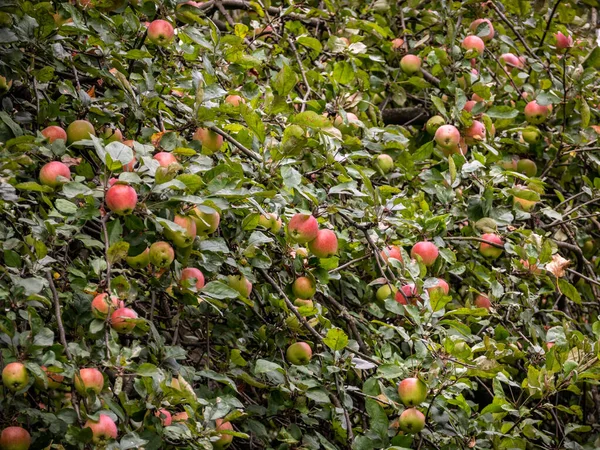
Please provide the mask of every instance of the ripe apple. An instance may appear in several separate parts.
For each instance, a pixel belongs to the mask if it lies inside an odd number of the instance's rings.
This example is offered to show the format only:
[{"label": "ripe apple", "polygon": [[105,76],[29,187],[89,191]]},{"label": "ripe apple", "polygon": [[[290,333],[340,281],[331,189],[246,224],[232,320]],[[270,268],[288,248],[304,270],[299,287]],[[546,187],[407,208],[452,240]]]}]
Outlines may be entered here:
[{"label": "ripe apple", "polygon": [[524,68],[524,62],[522,59],[511,53],[506,53],[501,55],[499,59],[504,62],[507,66],[522,69]]},{"label": "ripe apple", "polygon": [[249,298],[252,291],[252,283],[248,280],[242,275],[229,275],[228,278],[228,283],[230,287],[236,290],[245,298]]},{"label": "ripe apple", "polygon": [[312,254],[319,258],[328,258],[332,256],[337,252],[338,248],[338,242],[336,234],[331,230],[327,229],[323,229],[318,231],[316,238],[308,243],[308,247]]},{"label": "ripe apple", "polygon": [[100,414],[98,421],[87,420],[85,424],[84,423],[84,428],[89,428],[92,430],[93,438],[92,440],[94,444],[100,444],[105,445],[105,443],[111,439],[116,439],[118,435],[117,427],[114,421],[108,415],[104,414]]},{"label": "ripe apple", "polygon": [[25,365],[19,362],[11,362],[5,366],[2,372],[2,380],[5,387],[11,391],[15,392],[19,391],[23,389],[28,385],[29,381],[29,376]]},{"label": "ripe apple", "polygon": [[537,173],[537,166],[535,162],[529,159],[525,158],[526,159],[520,159],[517,163],[517,171],[529,177],[535,177]]},{"label": "ripe apple", "polygon": [[189,267],[185,268],[181,271],[181,276],[180,281],[183,287],[188,287],[195,286],[196,290],[199,291],[204,287],[205,281],[204,276],[200,270],[196,268]]},{"label": "ripe apple", "polygon": [[163,408],[155,412],[155,416],[159,418],[160,419],[163,426],[170,426],[172,422],[172,417],[171,413],[167,410]]},{"label": "ripe apple", "polygon": [[175,422],[184,422],[188,420],[189,420],[189,415],[185,411],[183,412],[179,412],[173,415],[172,417],[172,421]]},{"label": "ripe apple", "polygon": [[121,142],[123,141],[123,137],[122,132],[118,129],[113,128],[109,127],[105,127],[100,134],[100,138],[102,138],[107,144],[113,142]]},{"label": "ripe apple", "polygon": [[450,150],[455,149],[458,147],[461,137],[459,130],[455,126],[451,125],[442,125],[436,130],[435,134],[434,139],[438,146],[443,149]]},{"label": "ripe apple", "polygon": [[375,166],[382,174],[386,174],[390,172],[394,169],[394,161],[390,155],[386,154],[381,154],[377,156],[377,157],[374,163]]},{"label": "ripe apple", "polygon": [[[213,443],[213,448],[216,450],[220,450],[225,449],[232,442],[234,435],[222,434],[221,435],[220,439]],[[216,419],[216,431],[220,431],[225,430],[232,431],[234,426],[229,422],[223,422],[223,419]]]},{"label": "ripe apple", "polygon": [[306,243],[314,240],[317,236],[319,230],[316,218],[308,214],[296,213],[290,220],[287,227],[290,238],[297,243]]},{"label": "ripe apple", "polygon": [[149,260],[151,264],[157,268],[164,268],[169,267],[175,258],[175,254],[172,247],[169,243],[162,241],[153,243],[150,247],[149,252]]},{"label": "ripe apple", "polygon": [[403,71],[408,74],[411,74],[419,72],[421,67],[422,62],[420,56],[408,54],[403,57],[400,62],[400,66]]},{"label": "ripe apple", "polygon": [[401,49],[404,44],[404,40],[401,38],[396,38],[391,41],[392,47],[393,50],[397,50]]},{"label": "ripe apple", "polygon": [[347,124],[345,123],[343,118],[341,115],[337,115],[334,120],[334,126],[339,128],[348,125],[357,128],[359,120],[355,113],[347,112],[346,115],[347,120]]},{"label": "ripe apple", "polygon": [[175,246],[181,248],[185,248],[192,245],[197,234],[197,230],[196,223],[191,216],[176,215],[173,220],[174,223],[184,228],[185,232],[173,231],[165,227],[163,233],[168,239],[172,241]]},{"label": "ripe apple", "polygon": [[87,140],[91,139],[91,136],[96,136],[95,130],[93,126],[89,121],[85,120],[76,120],[70,124],[67,128],[66,132],[67,136],[67,144],[70,145],[76,142],[83,140]]},{"label": "ripe apple", "polygon": [[465,38],[462,43],[462,47],[469,52],[475,53],[479,56],[482,55],[485,49],[485,44],[483,40],[477,36],[471,35]]},{"label": "ripe apple", "polygon": [[567,36],[563,34],[563,33],[559,31],[554,35],[556,40],[556,49],[562,51],[571,48],[574,44],[572,36]]},{"label": "ripe apple", "polygon": [[5,450],[28,450],[31,444],[31,437],[28,431],[21,427],[17,426],[11,426],[2,430],[2,432],[0,435],[0,449]]},{"label": "ripe apple", "polygon": [[136,325],[136,321],[130,319],[137,319],[138,315],[135,311],[129,308],[122,307],[113,312],[110,319],[112,328],[118,333],[129,333],[134,329]]},{"label": "ripe apple", "polygon": [[399,418],[399,427],[403,432],[414,434],[418,433],[424,429],[425,425],[425,416],[420,411],[415,408],[409,408],[402,412]]},{"label": "ripe apple", "polygon": [[525,119],[531,124],[535,125],[540,124],[546,121],[551,112],[551,105],[545,106],[538,104],[536,100],[533,100],[526,105],[524,109]]},{"label": "ripe apple", "polygon": [[314,302],[312,300],[306,299],[303,299],[298,298],[293,301],[294,306],[295,306],[299,308],[302,307],[308,307],[312,308],[314,306]]},{"label": "ripe apple", "polygon": [[444,295],[448,295],[449,293],[450,288],[447,282],[441,278],[437,278],[436,284],[434,286],[427,288],[427,292],[428,291],[430,295],[435,291],[440,291]]},{"label": "ripe apple", "polygon": [[477,295],[474,301],[474,303],[477,308],[481,308],[490,309],[491,305],[491,303],[490,299],[486,296],[482,294],[478,294],[480,295]]},{"label": "ripe apple", "polygon": [[95,368],[86,368],[78,370],[80,371],[74,375],[74,384],[75,388],[80,395],[87,396],[87,391],[89,390],[93,391],[97,395],[102,391],[104,386],[104,378],[101,372]]},{"label": "ripe apple", "polygon": [[228,95],[225,99],[225,103],[227,103],[234,106],[235,107],[239,107],[240,103],[244,103],[245,105],[246,101],[239,95]]},{"label": "ripe apple", "polygon": [[382,259],[387,263],[389,258],[392,258],[397,260],[401,262],[403,261],[401,251],[399,247],[395,245],[390,245],[383,249],[380,253]]},{"label": "ripe apple", "polygon": [[427,394],[427,386],[421,379],[414,377],[408,378],[401,381],[398,386],[398,393],[402,402],[405,406],[417,406],[426,400]]},{"label": "ripe apple", "polygon": [[150,41],[157,45],[161,46],[165,46],[169,44],[173,41],[174,37],[174,29],[172,25],[168,22],[164,20],[159,19],[152,21],[148,27],[147,34]]},{"label": "ripe apple", "polygon": [[125,259],[127,263],[131,268],[139,270],[145,268],[150,264],[150,260],[149,253],[150,251],[148,247],[144,251],[137,255],[133,256],[127,256]]},{"label": "ripe apple", "polygon": [[316,285],[313,280],[307,277],[298,277],[292,285],[292,291],[296,297],[304,300],[311,299],[315,295],[316,291]]},{"label": "ripe apple", "polygon": [[220,216],[218,212],[211,208],[202,204],[201,206],[196,206],[192,211],[192,217],[196,225],[196,229],[198,234],[205,235],[213,233],[218,228],[220,221]]},{"label": "ripe apple", "polygon": [[202,146],[207,149],[213,153],[217,151],[222,147],[223,143],[223,136],[209,129],[203,128],[198,128],[194,134],[193,139],[201,142]]},{"label": "ripe apple", "polygon": [[288,347],[286,353],[286,357],[289,362],[294,365],[307,365],[310,361],[312,357],[312,350],[310,346],[305,342],[296,342]]},{"label": "ripe apple", "polygon": [[488,25],[489,31],[487,35],[481,36],[481,39],[486,42],[490,40],[494,37],[495,33],[494,28],[491,21],[488,19],[476,19],[476,20],[472,22],[469,28],[472,32],[476,33],[478,28],[481,24],[485,23]]},{"label": "ripe apple", "polygon": [[470,113],[477,103],[477,102],[473,100],[470,100],[466,102],[464,107],[462,108],[466,111]]},{"label": "ripe apple", "polygon": [[485,140],[486,136],[486,131],[485,126],[481,121],[474,120],[471,126],[464,130],[465,142],[470,145],[477,143],[479,141]]},{"label": "ripe apple", "polygon": [[105,203],[108,208],[115,213],[121,215],[127,215],[134,211],[137,204],[137,193],[133,187],[123,184],[115,184],[106,191],[105,199]]},{"label": "ripe apple", "polygon": [[171,164],[178,163],[177,159],[176,158],[172,153],[168,152],[159,152],[153,156],[153,160],[154,159],[160,163],[158,164],[162,167],[168,168]]},{"label": "ripe apple", "polygon": [[438,115],[436,115],[432,117],[426,122],[425,128],[428,134],[431,135],[435,135],[437,130],[442,126],[445,125],[445,120],[442,116]]},{"label": "ripe apple", "polygon": [[399,292],[396,296],[396,301],[404,305],[408,303],[412,305],[416,305],[420,297],[418,293],[416,285],[413,283],[408,283],[408,284],[401,286],[401,293]]},{"label": "ripe apple", "polygon": [[434,264],[439,254],[439,251],[436,245],[431,242],[425,241],[421,241],[414,245],[411,251],[411,258],[418,260],[421,259],[426,266],[430,266]]},{"label": "ripe apple", "polygon": [[505,157],[500,161],[498,163],[499,166],[506,170],[516,171],[519,159],[517,157],[513,156],[509,156]]},{"label": "ripe apple", "polygon": [[58,126],[50,126],[41,131],[41,134],[51,143],[57,140],[62,140],[66,142],[67,140],[67,135],[66,131],[62,128]]},{"label": "ripe apple", "polygon": [[49,186],[54,188],[61,185],[65,182],[69,180],[71,175],[69,167],[63,163],[58,161],[53,161],[44,165],[40,171],[39,178],[41,184]]},{"label": "ripe apple", "polygon": [[529,144],[536,144],[541,141],[542,137],[542,135],[538,128],[534,126],[529,126],[522,130],[521,134],[524,141]]},{"label": "ripe apple", "polygon": [[[495,259],[501,255],[503,251],[503,248],[499,248],[485,242],[481,242],[479,247],[479,251],[485,258]],[[503,245],[504,243],[501,237],[495,234],[491,233],[486,233],[480,237],[485,240],[496,244]]]},{"label": "ripe apple", "polygon": [[104,319],[115,310],[119,308],[123,307],[123,302],[119,298],[115,296],[111,296],[109,302],[107,293],[102,293],[95,296],[91,303],[92,314],[97,318]]},{"label": "ripe apple", "polygon": [[276,214],[268,212],[266,216],[261,214],[259,218],[259,225],[269,230],[276,235],[280,231],[282,226],[282,222],[280,218]]}]

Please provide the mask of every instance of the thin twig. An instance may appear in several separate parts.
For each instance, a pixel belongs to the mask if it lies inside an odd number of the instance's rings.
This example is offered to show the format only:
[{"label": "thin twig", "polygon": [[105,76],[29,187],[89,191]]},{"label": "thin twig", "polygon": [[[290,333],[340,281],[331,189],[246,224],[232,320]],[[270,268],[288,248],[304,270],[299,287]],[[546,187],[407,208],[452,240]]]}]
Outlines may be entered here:
[{"label": "thin twig", "polygon": [[477,237],[453,237],[447,236],[442,238],[445,240],[454,241],[475,241],[488,244],[494,247],[503,249],[505,247],[501,244],[500,244],[493,242]]},{"label": "thin twig", "polygon": [[329,271],[329,274],[335,273],[348,267],[356,263],[371,257],[372,255],[371,253],[367,253],[367,254],[352,260],[340,266]]},{"label": "thin twig", "polygon": [[527,52],[534,58],[538,59],[537,55],[533,52],[525,40],[521,35],[516,29],[512,22],[507,18],[493,1],[489,2],[503,22],[505,22],[510,29],[512,30],[515,35],[523,45]]},{"label": "thin twig", "polygon": [[65,354],[69,360],[72,360],[72,356],[68,348],[65,332],[62,320],[61,310],[59,298],[56,288],[54,284],[50,270],[46,271],[46,278],[49,284],[53,299],[58,330],[59,330],[59,339],[65,350]]},{"label": "thin twig", "polygon": [[242,144],[232,137],[227,133],[216,126],[212,125],[207,128],[220,135],[226,140],[232,144],[249,157],[253,159],[258,162],[262,162],[262,158],[254,152],[246,147]]},{"label": "thin twig", "polygon": [[312,91],[308,82],[304,68],[299,54],[294,42],[291,37],[288,40],[288,41],[294,54],[300,70],[306,90],[303,98],[303,102],[301,106],[301,112],[304,112],[306,107],[306,103]]},{"label": "thin twig", "polygon": [[548,32],[551,26],[552,21],[555,14],[559,5],[562,1],[563,0],[557,0],[552,10],[549,18],[547,22],[547,25],[544,32],[538,47],[536,54],[539,53],[542,48]]}]

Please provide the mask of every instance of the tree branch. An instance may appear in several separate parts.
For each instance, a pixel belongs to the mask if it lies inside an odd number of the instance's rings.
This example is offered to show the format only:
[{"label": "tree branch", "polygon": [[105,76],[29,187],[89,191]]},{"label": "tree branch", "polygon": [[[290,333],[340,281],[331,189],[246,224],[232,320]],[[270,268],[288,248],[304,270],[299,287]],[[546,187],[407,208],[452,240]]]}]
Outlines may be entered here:
[{"label": "tree branch", "polygon": [[226,140],[235,146],[247,156],[253,159],[258,162],[262,162],[262,158],[254,152],[246,147],[242,144],[232,137],[227,133],[216,126],[212,125],[207,128],[220,135]]},{"label": "tree branch", "polygon": [[52,275],[50,269],[46,273],[46,278],[49,284],[50,289],[52,294],[57,324],[58,329],[59,333],[59,339],[65,350],[65,354],[69,360],[72,360],[72,356],[68,348],[66,337],[62,320],[61,310],[59,298],[56,288],[53,281]]}]

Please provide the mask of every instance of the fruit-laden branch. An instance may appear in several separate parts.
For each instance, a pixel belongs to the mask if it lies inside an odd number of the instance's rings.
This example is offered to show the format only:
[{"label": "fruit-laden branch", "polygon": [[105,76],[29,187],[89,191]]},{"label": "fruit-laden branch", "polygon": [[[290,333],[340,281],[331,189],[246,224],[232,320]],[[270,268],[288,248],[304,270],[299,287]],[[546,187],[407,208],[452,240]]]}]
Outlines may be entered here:
[{"label": "fruit-laden branch", "polygon": [[385,125],[404,125],[409,124],[418,125],[422,125],[426,123],[430,116],[430,112],[422,107],[408,107],[404,108],[395,108],[385,109],[381,111],[383,121]]}]

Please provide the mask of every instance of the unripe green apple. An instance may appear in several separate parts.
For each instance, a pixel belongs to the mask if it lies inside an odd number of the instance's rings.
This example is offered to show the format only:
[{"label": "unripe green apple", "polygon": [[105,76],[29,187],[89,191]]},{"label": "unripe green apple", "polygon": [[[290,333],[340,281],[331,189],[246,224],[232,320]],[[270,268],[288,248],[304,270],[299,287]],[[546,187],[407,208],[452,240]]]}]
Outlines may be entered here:
[{"label": "unripe green apple", "polygon": [[265,217],[262,213],[259,218],[259,225],[267,229],[276,234],[280,231],[282,226],[282,222],[280,218],[276,214],[272,213],[268,213]]},{"label": "unripe green apple", "polygon": [[388,298],[395,297],[398,292],[398,290],[395,286],[387,284],[385,284],[377,289],[376,294],[376,296],[377,300],[382,301],[386,300]]},{"label": "unripe green apple", "polygon": [[25,365],[19,362],[11,362],[5,366],[2,372],[2,380],[5,387],[11,391],[16,392],[24,389],[27,385],[29,381],[29,376]]},{"label": "unripe green apple", "polygon": [[100,138],[102,138],[107,144],[113,142],[123,142],[123,137],[122,132],[118,129],[113,128],[109,127],[105,127],[101,132],[100,134]]},{"label": "unripe green apple", "polygon": [[294,365],[307,365],[310,361],[312,357],[312,350],[310,346],[305,342],[296,342],[288,347],[286,353],[286,357],[289,362]]},{"label": "unripe green apple", "polygon": [[231,275],[227,277],[229,286],[239,292],[244,298],[249,298],[252,291],[252,284],[247,278],[242,275]]},{"label": "unripe green apple", "polygon": [[425,425],[425,416],[420,411],[415,408],[409,408],[404,411],[400,416],[399,421],[399,427],[403,432],[414,434],[418,433],[424,429]]},{"label": "unripe green apple", "polygon": [[164,268],[169,267],[175,258],[175,254],[173,249],[171,245],[163,241],[153,243],[150,247],[149,252],[149,257],[150,263],[154,266],[158,268]]},{"label": "unripe green apple", "polygon": [[312,298],[316,292],[316,284],[310,278],[306,277],[298,277],[292,285],[292,290],[295,296],[298,298],[307,300]]},{"label": "unripe green apple", "polygon": [[398,386],[398,393],[402,402],[405,406],[417,406],[426,400],[427,394],[427,386],[421,379],[414,377],[408,378],[401,381]]},{"label": "unripe green apple", "polygon": [[394,161],[390,155],[386,154],[381,154],[377,156],[374,164],[377,169],[379,169],[382,174],[386,174],[390,172],[394,169]]},{"label": "unripe green apple", "polygon": [[400,66],[403,71],[408,74],[413,74],[419,72],[421,67],[422,62],[420,56],[408,54],[403,57],[400,62]]},{"label": "unripe green apple", "polygon": [[535,177],[537,173],[537,166],[533,160],[527,159],[520,159],[517,163],[517,171],[529,177]]},{"label": "unripe green apple", "polygon": [[144,251],[137,255],[133,256],[127,256],[125,259],[128,265],[132,268],[138,270],[145,268],[150,264],[150,260],[149,253],[150,251],[148,247]]},{"label": "unripe green apple", "polygon": [[[483,256],[487,258],[494,259],[498,258],[503,252],[503,248],[499,248],[485,242],[481,242],[479,247],[479,251]],[[481,236],[481,238],[487,241],[498,244],[502,245],[504,244],[502,238],[495,234],[491,233],[486,233]]]},{"label": "unripe green apple", "polygon": [[445,125],[445,120],[442,116],[438,115],[435,115],[428,120],[425,126],[426,131],[430,135],[435,135],[437,129],[444,125]]},{"label": "unripe green apple", "polygon": [[195,207],[192,211],[192,217],[196,225],[196,229],[198,234],[203,235],[211,234],[216,231],[219,225],[220,221],[220,216],[219,212],[208,206],[204,205],[200,205]]},{"label": "unripe green apple", "polygon": [[76,120],[70,124],[67,128],[66,132],[67,136],[67,144],[70,145],[76,142],[83,140],[87,140],[91,139],[91,136],[97,136],[93,125],[89,121],[83,120]]},{"label": "unripe green apple", "polygon": [[522,131],[521,134],[524,141],[529,144],[536,144],[541,141],[542,137],[542,135],[538,128],[534,126],[529,126]]}]

